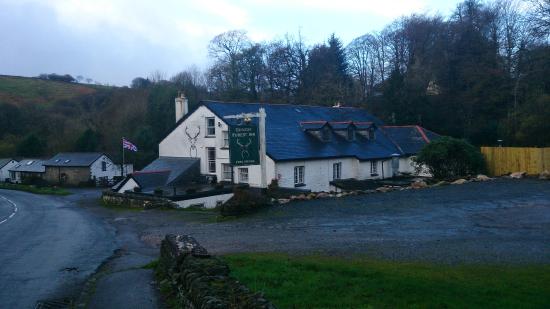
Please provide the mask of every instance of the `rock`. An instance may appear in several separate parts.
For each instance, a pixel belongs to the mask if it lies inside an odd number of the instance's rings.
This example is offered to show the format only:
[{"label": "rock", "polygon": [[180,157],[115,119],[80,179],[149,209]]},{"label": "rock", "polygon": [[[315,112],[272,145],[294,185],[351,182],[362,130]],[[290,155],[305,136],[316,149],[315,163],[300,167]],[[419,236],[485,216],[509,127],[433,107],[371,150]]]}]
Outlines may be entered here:
[{"label": "rock", "polygon": [[390,188],[386,187],[380,187],[376,189],[377,192],[381,192],[384,193],[390,191]]},{"label": "rock", "polygon": [[480,174],[476,176],[475,180],[478,181],[487,181],[491,180],[491,178],[485,175],[481,174]]},{"label": "rock", "polygon": [[343,196],[343,194],[341,193],[339,193],[335,195],[338,199],[339,198]]},{"label": "rock", "polygon": [[437,183],[432,186],[434,187],[442,186],[446,185],[449,185],[449,182],[445,181],[441,181],[437,182]]},{"label": "rock", "polygon": [[301,194],[297,196],[296,199],[299,200],[306,200],[306,198],[307,198],[305,194]]},{"label": "rock", "polygon": [[420,189],[428,187],[427,183],[423,181],[416,181],[412,183],[411,186],[414,189]]},{"label": "rock", "polygon": [[526,172],[524,171],[520,171],[522,172],[515,172],[510,174],[510,177],[516,179],[520,179],[525,177],[526,176]]},{"label": "rock", "polygon": [[321,192],[317,194],[317,198],[325,198],[329,197],[329,193],[323,192]]},{"label": "rock", "polygon": [[311,199],[315,199],[317,196],[315,193],[311,193],[307,195],[306,199],[311,200]]},{"label": "rock", "polygon": [[454,181],[450,184],[455,185],[459,185],[469,182],[465,179],[459,179]]},{"label": "rock", "polygon": [[544,180],[549,180],[550,178],[550,172],[547,170],[543,171],[539,176],[539,179]]},{"label": "rock", "polygon": [[285,204],[290,202],[291,200],[292,199],[288,199],[282,198],[277,200],[279,204]]}]

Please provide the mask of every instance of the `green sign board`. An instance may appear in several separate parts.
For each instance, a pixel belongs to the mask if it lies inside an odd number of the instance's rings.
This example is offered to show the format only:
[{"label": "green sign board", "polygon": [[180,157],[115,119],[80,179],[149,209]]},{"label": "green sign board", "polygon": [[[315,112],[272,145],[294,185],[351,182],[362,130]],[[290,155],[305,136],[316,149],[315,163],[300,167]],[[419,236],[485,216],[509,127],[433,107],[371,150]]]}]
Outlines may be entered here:
[{"label": "green sign board", "polygon": [[259,151],[259,135],[257,126],[253,125],[241,125],[237,126],[229,126],[229,140],[230,162],[233,166],[254,165],[260,164]]}]

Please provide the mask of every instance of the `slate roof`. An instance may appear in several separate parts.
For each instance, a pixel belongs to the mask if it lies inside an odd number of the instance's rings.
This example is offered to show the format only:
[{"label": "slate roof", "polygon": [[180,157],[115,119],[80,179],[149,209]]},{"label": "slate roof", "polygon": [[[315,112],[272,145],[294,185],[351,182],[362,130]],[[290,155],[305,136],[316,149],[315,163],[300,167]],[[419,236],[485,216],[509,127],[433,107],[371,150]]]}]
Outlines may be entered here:
[{"label": "slate roof", "polygon": [[43,164],[44,160],[38,159],[22,159],[20,162],[11,169],[8,171],[21,172],[45,173],[45,167]]},{"label": "slate roof", "polygon": [[[144,192],[176,184],[186,176],[188,171],[194,166],[198,168],[200,161],[198,158],[172,157],[159,157],[140,171],[136,172],[129,176],[136,181]],[[128,178],[115,186],[115,190],[123,186],[129,178]]]},{"label": "slate roof", "polygon": [[44,166],[67,167],[89,167],[98,159],[105,154],[97,152],[70,152],[66,153],[59,153],[50,159],[44,162]]},{"label": "slate roof", "polygon": [[[227,115],[257,112],[260,107],[265,108],[267,114],[266,123],[266,152],[275,161],[310,159],[318,159],[336,157],[355,157],[361,160],[387,158],[396,153],[401,154],[397,146],[379,129],[374,140],[370,140],[358,135],[355,141],[348,141],[334,133],[329,142],[324,142],[304,131],[304,123],[310,122],[318,127],[320,123],[316,124],[312,121],[373,123],[378,126],[383,125],[382,121],[370,114],[365,109],[344,107],[337,108],[301,105],[249,103],[232,103],[212,101],[204,101],[200,103],[208,108],[221,119]],[[233,123],[228,120],[224,120],[228,124]],[[257,123],[257,118],[252,121]]]},{"label": "slate roof", "polygon": [[9,158],[0,158],[0,168],[2,168],[6,165],[11,161],[15,159]]},{"label": "slate roof", "polygon": [[409,126],[383,126],[382,128],[393,141],[400,147],[404,154],[409,155],[413,154],[417,154],[425,145],[435,139],[439,138],[439,135],[422,127],[418,126],[411,125]]}]

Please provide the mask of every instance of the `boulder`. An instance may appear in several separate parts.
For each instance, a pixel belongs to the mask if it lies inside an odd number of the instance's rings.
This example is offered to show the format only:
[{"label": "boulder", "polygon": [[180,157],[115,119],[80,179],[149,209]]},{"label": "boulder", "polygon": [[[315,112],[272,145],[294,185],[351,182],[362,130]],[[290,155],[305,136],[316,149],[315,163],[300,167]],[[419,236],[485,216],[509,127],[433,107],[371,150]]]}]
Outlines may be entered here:
[{"label": "boulder", "polygon": [[414,189],[420,189],[428,187],[427,183],[423,181],[416,181],[412,183],[411,186]]},{"label": "boulder", "polygon": [[282,198],[277,200],[279,204],[285,204],[290,202],[291,200],[292,199],[288,199]]},{"label": "boulder", "polygon": [[390,188],[386,187],[380,187],[376,189],[377,192],[381,192],[384,193],[390,191]]},{"label": "boulder", "polygon": [[437,182],[437,183],[433,185],[435,187],[447,185],[449,185],[449,182],[445,181],[441,181]]},{"label": "boulder", "polygon": [[544,180],[549,180],[550,178],[550,171],[546,170],[544,171],[539,175],[539,179]]},{"label": "boulder", "polygon": [[305,194],[301,194],[297,196],[296,199],[299,200],[306,200],[307,196]]},{"label": "boulder", "polygon": [[455,185],[459,185],[469,182],[465,179],[459,179],[454,181],[450,184]]},{"label": "boulder", "polygon": [[491,180],[491,178],[485,175],[481,174],[480,174],[476,176],[475,180],[478,181],[487,181]]},{"label": "boulder", "polygon": [[527,173],[524,171],[520,171],[522,172],[515,172],[510,174],[510,177],[514,179],[520,179],[525,177]]},{"label": "boulder", "polygon": [[329,193],[325,192],[320,192],[317,194],[317,198],[325,198],[329,197]]},{"label": "boulder", "polygon": [[318,196],[314,193],[311,193],[307,195],[306,198],[307,200],[311,200],[316,198]]}]

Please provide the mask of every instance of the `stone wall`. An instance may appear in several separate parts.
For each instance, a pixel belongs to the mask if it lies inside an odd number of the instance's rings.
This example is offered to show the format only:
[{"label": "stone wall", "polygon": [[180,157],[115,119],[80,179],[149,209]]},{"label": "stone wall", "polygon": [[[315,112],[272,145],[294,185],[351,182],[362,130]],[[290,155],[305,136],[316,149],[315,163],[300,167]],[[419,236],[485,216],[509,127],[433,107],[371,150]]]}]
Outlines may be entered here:
[{"label": "stone wall", "polygon": [[129,193],[117,193],[110,191],[104,191],[102,195],[102,201],[110,206],[120,207],[137,208],[147,209],[164,207],[171,208],[177,208],[178,205],[171,201],[167,199],[159,197],[142,195]]},{"label": "stone wall", "polygon": [[91,177],[90,174],[90,167],[65,167],[47,166],[45,174],[45,180],[53,184],[59,184],[72,186],[76,186],[89,181]]},{"label": "stone wall", "polygon": [[159,261],[159,270],[163,276],[165,282],[171,285],[173,293],[177,299],[177,307],[186,308],[276,308],[260,294],[254,293],[234,279],[229,276],[229,267],[225,262],[214,256],[209,255],[206,249],[199,244],[194,238],[183,235],[172,235],[168,234],[162,242],[161,247],[161,255]]}]

